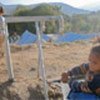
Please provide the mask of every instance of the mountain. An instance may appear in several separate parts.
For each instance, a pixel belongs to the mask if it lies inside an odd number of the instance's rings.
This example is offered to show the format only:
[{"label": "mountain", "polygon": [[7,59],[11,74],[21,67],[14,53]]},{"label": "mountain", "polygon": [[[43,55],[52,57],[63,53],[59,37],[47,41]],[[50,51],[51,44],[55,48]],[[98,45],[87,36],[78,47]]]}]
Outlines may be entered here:
[{"label": "mountain", "polygon": [[18,5],[4,5],[5,13],[7,15],[12,15],[15,11]]},{"label": "mountain", "polygon": [[58,6],[61,7],[61,11],[65,14],[71,15],[70,14],[72,15],[73,14],[85,14],[90,12],[87,10],[79,9],[71,6],[67,4],[61,3],[49,3],[54,6]]},{"label": "mountain", "polygon": [[[77,14],[84,14],[89,13],[89,11],[81,9],[76,8],[66,4],[62,3],[47,3],[53,6],[57,6],[61,7],[61,12],[68,15]],[[13,14],[18,6],[27,6],[25,5],[4,5],[0,3],[0,5],[4,7],[5,13],[7,15],[13,15]],[[28,8],[32,9],[36,7],[41,4],[41,3],[39,4],[37,4],[27,5]],[[44,3],[42,3],[42,4],[43,4]]]},{"label": "mountain", "polygon": [[12,15],[16,9],[18,5],[3,5],[1,2],[0,5],[1,6],[4,8],[5,14],[6,15]]},{"label": "mountain", "polygon": [[28,8],[32,9],[38,6],[40,4],[28,5],[27,6],[25,5],[3,5],[1,2],[0,5],[1,6],[4,8],[5,14],[6,15],[13,15],[13,14],[18,7],[20,6],[26,6]]}]

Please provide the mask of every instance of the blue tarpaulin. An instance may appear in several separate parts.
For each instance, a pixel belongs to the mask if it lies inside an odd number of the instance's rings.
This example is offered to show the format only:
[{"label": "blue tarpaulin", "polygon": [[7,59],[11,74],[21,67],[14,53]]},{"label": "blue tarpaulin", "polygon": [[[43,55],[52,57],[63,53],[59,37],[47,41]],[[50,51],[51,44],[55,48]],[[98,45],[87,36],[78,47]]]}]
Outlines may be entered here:
[{"label": "blue tarpaulin", "polygon": [[[35,42],[36,42],[37,38],[37,35],[36,35],[32,33],[27,30],[22,34],[23,35],[19,38],[21,39],[16,43],[19,45],[26,45],[31,44]],[[41,36],[42,40],[45,41],[50,41],[50,37],[47,36],[47,35],[43,33]]]},{"label": "blue tarpaulin", "polygon": [[61,36],[61,34],[55,42],[57,44],[63,44],[64,43],[77,41],[84,40],[88,40],[92,38],[93,38],[99,34],[80,34],[71,32],[67,32],[69,33],[65,33],[64,35]]},{"label": "blue tarpaulin", "polygon": [[27,45],[35,42],[37,39],[36,35],[31,33],[32,32],[30,32],[26,30],[22,35],[20,38],[20,40],[16,43],[19,45]]},{"label": "blue tarpaulin", "polygon": [[50,41],[50,37],[43,33],[42,35],[42,39],[45,41]]},{"label": "blue tarpaulin", "polygon": [[87,93],[77,92],[73,92],[71,91],[68,96],[68,100],[100,100],[100,97],[95,95],[96,94]]}]

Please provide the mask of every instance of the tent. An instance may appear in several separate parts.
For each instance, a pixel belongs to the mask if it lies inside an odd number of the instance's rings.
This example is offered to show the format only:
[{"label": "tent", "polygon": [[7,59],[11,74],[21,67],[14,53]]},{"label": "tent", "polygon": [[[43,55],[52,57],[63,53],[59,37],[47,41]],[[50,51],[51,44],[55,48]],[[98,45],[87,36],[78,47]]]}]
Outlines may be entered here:
[{"label": "tent", "polygon": [[79,34],[71,32],[68,32],[63,35],[58,37],[58,39],[54,42],[57,44],[63,44],[64,43],[77,41],[84,40],[88,40],[92,38],[93,38],[99,34],[94,34],[96,33],[92,34]]},{"label": "tent", "polygon": [[50,41],[51,40],[49,36],[47,36],[44,32],[42,35],[42,39],[47,42],[48,41]]},{"label": "tent", "polygon": [[26,45],[34,43],[37,39],[37,36],[36,35],[32,33],[27,30],[22,34],[23,35],[19,38],[21,39],[16,43],[19,45]]},{"label": "tent", "polygon": [[[22,34],[23,35],[19,38],[21,39],[16,43],[19,45],[26,45],[30,44],[35,43],[37,39],[37,35],[36,35],[32,33],[27,30]],[[46,42],[49,41],[50,41],[50,37],[45,34],[42,34],[42,40]]]}]

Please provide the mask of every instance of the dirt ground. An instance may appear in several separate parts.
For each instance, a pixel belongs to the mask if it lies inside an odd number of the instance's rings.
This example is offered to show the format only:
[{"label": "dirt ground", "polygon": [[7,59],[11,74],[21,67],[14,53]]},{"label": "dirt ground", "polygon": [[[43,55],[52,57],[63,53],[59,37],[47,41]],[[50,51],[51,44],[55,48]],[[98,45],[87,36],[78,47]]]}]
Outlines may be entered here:
[{"label": "dirt ground", "polygon": [[[0,100],[44,100],[44,97],[42,92],[40,91],[43,89],[40,89],[39,85],[43,85],[38,79],[38,49],[36,44],[33,44],[33,45],[21,47],[19,46],[11,46],[11,55],[13,67],[14,68],[15,82],[9,82],[8,79],[9,78],[7,70],[7,65],[5,62],[5,57],[1,58],[0,65]],[[88,61],[88,57],[90,49],[93,45],[92,43],[88,42],[78,42],[74,43],[69,43],[61,45],[55,45],[51,43],[46,43],[43,45],[44,57],[44,63],[46,70],[46,75],[47,79],[57,78],[61,76],[61,73],[67,70],[69,70],[73,67]]]}]

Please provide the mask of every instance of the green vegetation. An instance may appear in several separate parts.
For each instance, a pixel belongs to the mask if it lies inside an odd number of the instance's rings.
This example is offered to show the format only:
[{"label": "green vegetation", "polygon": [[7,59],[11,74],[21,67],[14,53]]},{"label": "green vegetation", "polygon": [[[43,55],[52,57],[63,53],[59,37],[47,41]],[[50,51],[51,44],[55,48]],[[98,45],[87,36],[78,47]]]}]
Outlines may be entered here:
[{"label": "green vegetation", "polygon": [[71,21],[72,25],[71,24],[72,28],[71,30],[75,32],[82,33],[82,32],[85,33],[89,33],[98,32],[96,33],[100,32],[100,17],[99,19],[100,15],[100,12],[95,12],[97,13],[92,13],[85,15],[76,15],[72,16],[71,20],[72,19]]},{"label": "green vegetation", "polygon": [[[66,15],[61,12],[61,7],[49,5],[50,4],[41,4],[39,5],[33,9],[27,8],[29,7],[22,6],[18,6],[15,13],[14,12],[14,16],[45,16],[49,15],[53,16],[58,15],[63,15],[64,19],[64,31],[67,32],[71,31],[79,33],[89,33],[98,32],[96,33],[100,32],[100,12],[93,12],[89,14],[81,14],[70,16]],[[34,23],[20,23],[22,24],[16,23],[18,24],[12,23],[14,24],[9,24],[9,32],[12,33],[13,31],[17,31],[20,34],[26,30],[27,29],[32,32],[35,33],[35,27]],[[55,21],[50,21],[52,22],[46,22],[46,28],[45,33],[56,33],[57,31],[57,27],[58,27]]]},{"label": "green vegetation", "polygon": [[[30,9],[24,6],[18,6],[18,9],[17,7],[15,14],[14,12],[14,16],[47,16],[48,14],[48,16],[52,15],[50,16],[57,15],[61,15],[62,13],[60,11],[60,7],[54,6],[52,6],[48,4],[42,4],[33,9]],[[12,32],[18,30],[16,31],[20,34],[26,30],[27,29],[32,32],[35,33],[35,24],[33,23],[20,23],[22,24],[16,23],[18,24],[12,23],[14,24],[9,24],[9,30],[11,34]],[[45,33],[54,33],[56,28],[56,23],[52,22],[54,23],[50,22],[47,22],[46,25],[46,29]]]}]

